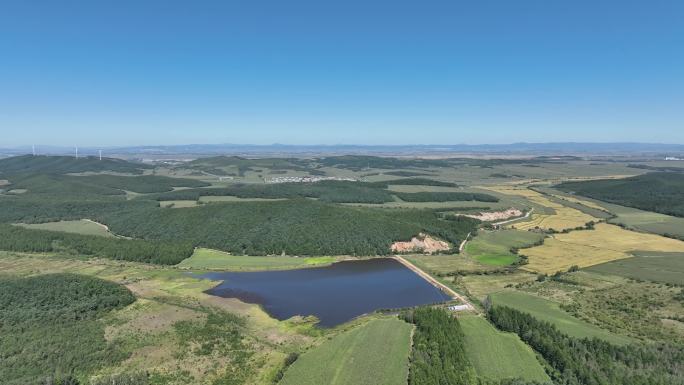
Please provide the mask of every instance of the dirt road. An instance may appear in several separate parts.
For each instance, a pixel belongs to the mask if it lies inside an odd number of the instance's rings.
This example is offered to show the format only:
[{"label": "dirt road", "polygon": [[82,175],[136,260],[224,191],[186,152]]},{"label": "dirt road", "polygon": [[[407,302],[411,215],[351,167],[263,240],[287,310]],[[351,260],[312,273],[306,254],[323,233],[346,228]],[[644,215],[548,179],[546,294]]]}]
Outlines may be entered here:
[{"label": "dirt road", "polygon": [[459,300],[464,304],[469,306],[473,310],[475,309],[471,303],[469,302],[467,298],[459,294],[447,286],[441,283],[428,274],[411,263],[407,260],[400,256],[393,256],[394,259],[401,263],[408,268],[433,285],[437,287],[448,295],[455,299]]}]

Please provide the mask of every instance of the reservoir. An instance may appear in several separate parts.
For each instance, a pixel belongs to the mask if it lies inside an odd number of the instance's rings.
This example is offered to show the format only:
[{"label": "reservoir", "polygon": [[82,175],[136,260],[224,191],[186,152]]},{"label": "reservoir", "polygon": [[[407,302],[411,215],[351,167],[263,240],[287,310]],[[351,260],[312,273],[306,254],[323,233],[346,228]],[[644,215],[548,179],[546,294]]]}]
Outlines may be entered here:
[{"label": "reservoir", "polygon": [[204,274],[200,277],[224,281],[219,285],[207,291],[208,294],[229,298],[237,298],[244,302],[260,304],[269,315],[282,321],[296,315],[306,316],[311,315],[318,317],[320,326],[331,327],[348,321],[356,317],[376,310],[409,307],[448,301],[450,297],[395,260],[388,258],[377,258],[367,260],[338,262],[327,267],[280,271],[246,272],[215,272]]}]

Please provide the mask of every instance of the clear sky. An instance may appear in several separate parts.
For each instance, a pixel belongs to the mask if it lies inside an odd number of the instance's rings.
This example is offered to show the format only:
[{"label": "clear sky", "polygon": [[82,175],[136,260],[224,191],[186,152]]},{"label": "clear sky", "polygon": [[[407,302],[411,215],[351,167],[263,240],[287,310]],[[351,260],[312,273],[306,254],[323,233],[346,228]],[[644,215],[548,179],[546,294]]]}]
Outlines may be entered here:
[{"label": "clear sky", "polygon": [[176,1],[172,0],[62,1],[5,0],[0,3],[0,147],[34,143],[60,145],[114,145],[195,143],[378,144],[434,144],[572,141],[631,141],[684,143],[684,0],[558,0],[338,1],[314,0]]}]

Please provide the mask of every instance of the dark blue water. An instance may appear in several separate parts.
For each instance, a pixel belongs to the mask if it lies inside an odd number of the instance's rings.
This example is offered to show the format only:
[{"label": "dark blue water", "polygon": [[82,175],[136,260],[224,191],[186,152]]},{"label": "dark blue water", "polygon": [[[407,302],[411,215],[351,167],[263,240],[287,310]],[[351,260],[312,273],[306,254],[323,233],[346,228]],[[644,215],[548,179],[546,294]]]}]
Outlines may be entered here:
[{"label": "dark blue water", "polygon": [[380,309],[408,307],[445,301],[451,298],[438,289],[395,260],[387,258],[340,262],[327,267],[282,271],[206,273],[201,277],[225,281],[206,293],[228,298],[238,298],[244,302],[260,304],[269,315],[281,321],[296,315],[315,315],[320,321],[319,326],[330,327],[343,323],[361,315]]}]

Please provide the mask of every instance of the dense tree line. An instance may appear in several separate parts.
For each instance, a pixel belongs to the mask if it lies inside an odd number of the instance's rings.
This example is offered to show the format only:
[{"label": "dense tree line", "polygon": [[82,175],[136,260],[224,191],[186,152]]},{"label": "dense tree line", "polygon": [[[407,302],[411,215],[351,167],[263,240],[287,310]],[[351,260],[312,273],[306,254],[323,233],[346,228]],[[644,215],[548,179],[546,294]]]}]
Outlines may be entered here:
[{"label": "dense tree line", "polygon": [[196,200],[203,196],[235,196],[241,198],[266,198],[270,199],[287,198],[316,198],[324,202],[349,203],[383,203],[393,201],[393,196],[379,185],[369,183],[345,181],[322,181],[315,183],[289,183],[267,184],[235,184],[222,188],[191,189],[175,191],[157,195],[156,200]]},{"label": "dense tree line", "polygon": [[215,156],[213,157],[201,158],[179,165],[178,168],[187,169],[192,169],[201,171],[216,175],[227,175],[232,174],[224,170],[227,168],[236,168],[237,172],[236,176],[244,176],[247,171],[254,171],[260,169],[302,171],[309,172],[313,170],[309,160],[292,158],[273,158],[251,159],[235,156]]},{"label": "dense tree line", "polygon": [[657,172],[621,179],[599,180],[576,182],[567,182],[557,185],[556,188],[565,191],[607,202],[675,216],[684,217],[684,174],[680,173]]},{"label": "dense tree line", "polygon": [[389,185],[415,185],[430,186],[453,187],[458,187],[456,183],[440,181],[426,178],[405,178],[403,179],[396,179],[380,182],[374,182],[380,184],[385,187]]},{"label": "dense tree line", "polygon": [[49,173],[58,174],[92,172],[113,172],[133,174],[140,174],[146,169],[151,169],[152,166],[139,163],[129,162],[121,159],[107,158],[101,159],[91,156],[77,158],[70,156],[40,156],[25,155],[0,159],[0,173],[4,174],[27,173]]},{"label": "dense tree line", "polygon": [[458,201],[469,201],[492,202],[497,202],[500,200],[492,195],[481,193],[453,192],[422,192],[412,193],[394,192],[394,194],[402,200],[408,202],[435,202]]},{"label": "dense tree line", "polygon": [[411,359],[408,385],[466,385],[477,384],[477,376],[473,367],[468,360],[465,349],[465,337],[458,320],[441,309],[425,307],[417,309],[405,316],[406,321],[413,323],[416,327],[413,337],[413,347]]},{"label": "dense tree line", "polygon": [[3,385],[35,385],[48,383],[77,384],[76,378],[103,366],[115,364],[127,357],[117,347],[108,343],[104,337],[104,324],[97,320],[104,314],[132,303],[135,299],[129,290],[122,286],[92,277],[69,274],[52,274],[26,278],[22,278],[0,275],[0,378]]},{"label": "dense tree line", "polygon": [[465,351],[465,337],[457,318],[443,309],[437,308],[423,307],[404,313],[403,317],[408,322],[415,324],[415,331],[413,337],[413,347],[410,359],[409,385],[528,385],[541,384],[518,379],[494,380],[478,376]]},{"label": "dense tree line", "polygon": [[55,174],[11,174],[5,176],[12,184],[5,188],[18,189],[26,189],[30,194],[43,193],[67,195],[125,195],[125,190],[141,193],[156,193],[172,191],[174,187],[207,187],[209,183],[190,179],[150,175],[136,176],[98,175],[79,176]]},{"label": "dense tree line", "polygon": [[408,240],[422,231],[457,244],[479,224],[477,220],[466,218],[455,221],[447,221],[440,218],[437,212],[426,210],[379,209],[342,206],[304,199],[267,202],[243,202],[215,203],[187,209],[163,209],[112,214],[103,220],[115,233],[137,238],[164,240],[187,240],[198,246],[210,247],[242,254],[258,255],[271,254],[308,255],[388,255],[392,242],[400,240]]},{"label": "dense tree line", "polygon": [[538,320],[530,315],[508,307],[494,306],[488,312],[489,318],[499,329],[518,334],[520,338],[542,355],[547,362],[555,371],[551,376],[556,384],[567,385],[669,385],[684,384],[684,346],[662,344],[617,346],[598,339],[577,339],[566,335],[557,330],[555,326],[547,322]]},{"label": "dense tree line", "polygon": [[144,262],[156,264],[174,265],[193,254],[193,244],[188,241],[180,241],[172,239],[163,241],[112,238],[52,231],[27,229],[17,226],[6,224],[0,224],[0,250],[27,252],[41,252],[64,251],[82,255],[97,256],[111,259]]}]

